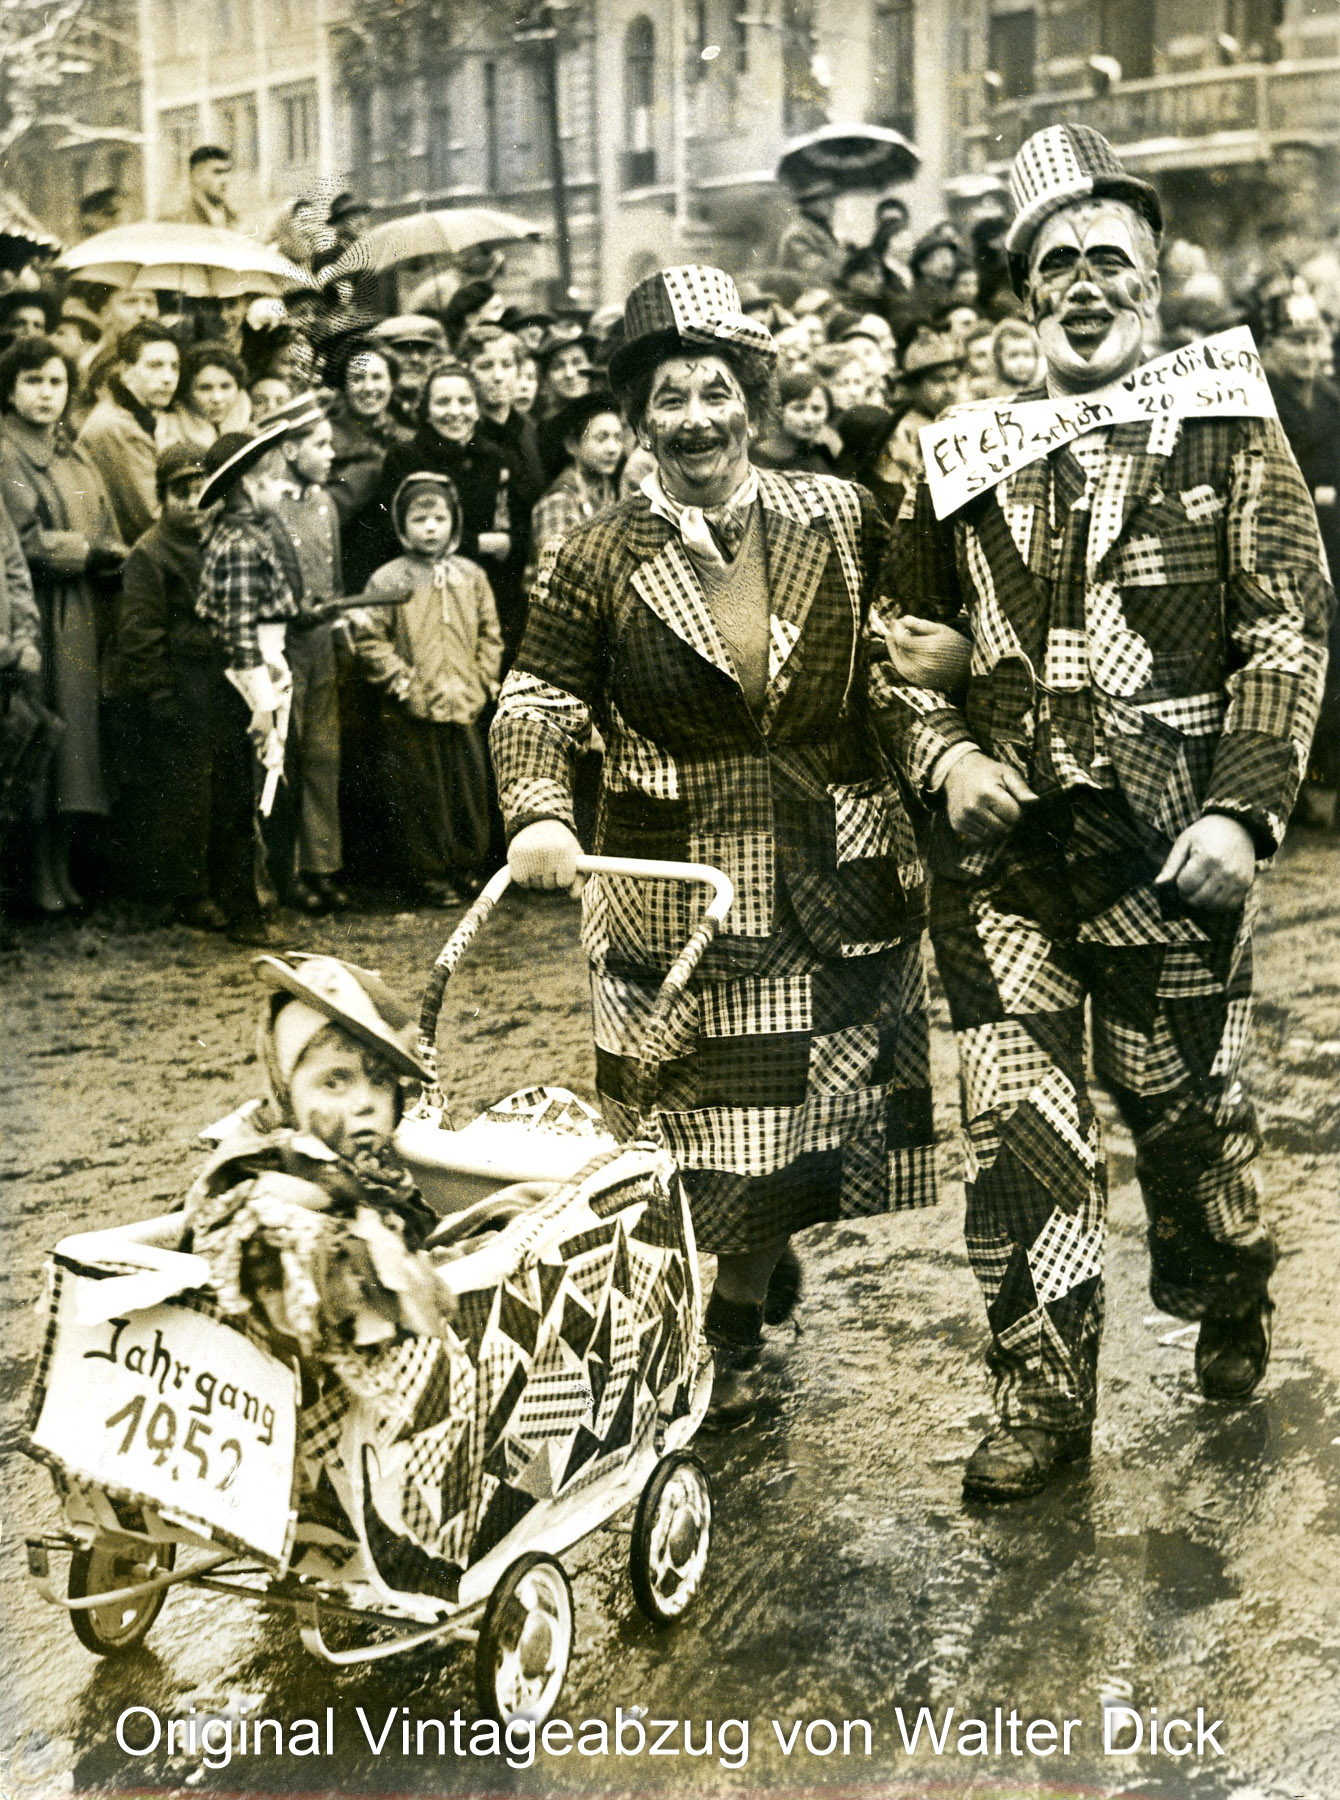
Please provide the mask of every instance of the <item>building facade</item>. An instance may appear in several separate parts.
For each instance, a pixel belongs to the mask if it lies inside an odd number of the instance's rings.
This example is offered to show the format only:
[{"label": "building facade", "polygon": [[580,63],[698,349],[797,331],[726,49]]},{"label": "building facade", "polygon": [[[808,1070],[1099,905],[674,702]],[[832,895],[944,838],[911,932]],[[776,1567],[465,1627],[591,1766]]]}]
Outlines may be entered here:
[{"label": "building facade", "polygon": [[[941,48],[951,0],[596,0],[552,0],[526,15],[483,0],[353,0],[334,34],[353,185],[380,210],[472,203],[496,204],[543,224],[547,240],[509,256],[510,272],[553,287],[561,273],[554,236],[555,139],[564,188],[572,285],[586,305],[621,296],[645,272],[675,260],[711,254],[741,273],[765,266],[788,213],[772,174],[786,139],[831,120],[884,122],[906,132],[923,151],[923,167],[907,193],[914,210],[931,217],[940,207],[938,182],[945,155]],[[868,235],[872,197],[845,202],[838,229],[854,239]]]},{"label": "building facade", "polygon": [[[296,199],[325,199],[347,185],[383,216],[430,206],[489,204],[526,216],[545,228],[541,243],[509,252],[509,285],[552,293],[569,284],[585,305],[621,297],[644,272],[673,260],[712,255],[742,274],[767,268],[790,207],[772,174],[787,139],[826,122],[869,121],[901,129],[921,150],[922,168],[904,192],[915,217],[928,222],[943,210],[941,176],[954,165],[948,80],[972,35],[956,0],[454,0],[86,0],[87,10],[119,31],[129,84],[130,145],[122,145],[119,165],[49,166],[27,186],[44,218],[67,239],[78,195],[113,179],[126,191],[125,217],[171,215],[185,202],[189,151],[202,142],[225,144],[235,159],[230,195],[246,229],[269,235]],[[869,236],[874,196],[843,197],[838,233],[854,242]],[[556,234],[555,176],[561,170],[569,259],[564,281]]]},{"label": "building facade", "polygon": [[[9,142],[0,167],[0,179],[13,188],[50,231],[68,243],[81,236],[80,200],[110,186],[122,195],[122,215],[129,220],[144,214],[142,84],[142,62],[138,0],[90,0],[71,17],[44,71],[46,78],[32,100],[32,122]],[[0,67],[0,97],[6,87],[6,71]]]},{"label": "building facade", "polygon": [[1327,236],[1340,156],[1340,0],[1035,0],[957,0],[965,56],[951,83],[950,166],[962,171],[1002,168],[1029,132],[1062,119],[1092,124],[1112,140],[1124,162],[1158,182],[1173,231],[1200,243],[1226,268],[1248,261],[1261,233],[1295,232],[1301,239]]},{"label": "building facade", "polygon": [[332,33],[343,15],[343,0],[138,0],[145,46],[144,103],[147,129],[145,187],[150,214],[162,217],[178,208],[186,197],[188,154],[199,143],[220,143],[231,150],[235,163],[230,197],[249,229],[264,229],[297,198],[334,193],[347,160],[335,89]]}]

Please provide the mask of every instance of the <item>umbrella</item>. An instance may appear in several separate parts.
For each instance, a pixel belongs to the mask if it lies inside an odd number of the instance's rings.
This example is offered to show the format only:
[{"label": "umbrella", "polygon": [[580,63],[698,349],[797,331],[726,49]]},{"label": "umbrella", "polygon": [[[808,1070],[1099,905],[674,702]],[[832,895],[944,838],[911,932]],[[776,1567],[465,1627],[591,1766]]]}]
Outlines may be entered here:
[{"label": "umbrella", "polygon": [[830,179],[842,190],[878,188],[889,183],[910,178],[920,166],[919,152],[901,133],[889,128],[863,124],[859,125],[827,125],[788,142],[777,167],[777,178],[795,188],[815,179]]},{"label": "umbrella", "polygon": [[15,195],[5,189],[0,189],[0,268],[15,271],[21,269],[43,251],[56,251],[60,241],[48,233]]},{"label": "umbrella", "polygon": [[171,290],[190,297],[231,298],[246,294],[277,294],[289,288],[312,285],[309,276],[275,249],[238,233],[206,225],[143,221],[101,232],[62,254],[57,265],[82,280],[117,286]]},{"label": "umbrella", "polygon": [[322,271],[321,278],[326,281],[364,272],[384,272],[410,260],[435,256],[455,257],[470,248],[515,242],[540,236],[540,227],[527,219],[491,208],[471,207],[417,212],[376,225],[353,244],[332,268]]}]

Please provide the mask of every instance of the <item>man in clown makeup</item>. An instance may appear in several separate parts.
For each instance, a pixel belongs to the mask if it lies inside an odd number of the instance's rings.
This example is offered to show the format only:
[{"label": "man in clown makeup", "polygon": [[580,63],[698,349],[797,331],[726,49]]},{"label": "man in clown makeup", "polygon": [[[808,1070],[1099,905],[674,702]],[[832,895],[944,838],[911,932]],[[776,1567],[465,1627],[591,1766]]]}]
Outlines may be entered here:
[{"label": "man in clown makeup", "polygon": [[1019,397],[1055,411],[1050,452],[1011,468],[939,520],[925,481],[904,506],[882,585],[894,610],[944,622],[966,613],[974,649],[962,706],[883,669],[875,694],[885,746],[932,809],[930,930],[958,1037],[967,1139],[967,1252],[986,1301],[997,1424],[967,1462],[965,1495],[1000,1502],[1035,1493],[1088,1457],[1096,1402],[1106,1210],[1105,1155],[1088,1087],[1085,1006],[1091,1006],[1093,1065],[1131,1133],[1148,1221],[1152,1296],[1160,1309],[1199,1323],[1194,1374],[1210,1400],[1240,1402],[1261,1382],[1269,1359],[1275,1243],[1260,1214],[1255,1114],[1238,1081],[1251,1001],[1250,905],[1256,867],[1278,847],[1306,761],[1323,683],[1331,592],[1311,501],[1267,399],[1252,417],[1214,412],[1193,380],[1174,387],[1170,410],[1085,431],[1074,399],[1099,399],[1139,367],[1159,298],[1160,203],[1152,187],[1127,173],[1095,130],[1058,124],[1029,138],[1012,166],[1011,274],[1046,354],[1047,384]]}]

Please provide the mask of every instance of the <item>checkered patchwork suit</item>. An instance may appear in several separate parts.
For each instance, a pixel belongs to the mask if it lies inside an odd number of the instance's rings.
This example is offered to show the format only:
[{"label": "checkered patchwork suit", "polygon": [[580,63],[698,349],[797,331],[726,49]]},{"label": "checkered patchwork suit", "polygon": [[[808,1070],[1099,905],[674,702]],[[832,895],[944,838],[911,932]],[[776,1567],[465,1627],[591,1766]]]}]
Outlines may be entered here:
[{"label": "checkered patchwork suit", "polygon": [[[672,1025],[672,1058],[662,1075],[659,1124],[686,1176],[700,1243],[715,1251],[749,1250],[819,1220],[929,1202],[933,1185],[926,1026],[919,938],[924,919],[922,871],[906,813],[870,727],[866,704],[869,605],[887,534],[869,495],[844,481],[759,471],[759,500],[770,603],[770,674],[761,713],[751,711],[699,578],[678,534],[640,495],[573,531],[542,560],[522,649],[501,696],[490,740],[509,834],[540,818],[572,822],[572,760],[597,725],[606,750],[595,846],[605,854],[704,862],[725,870],[737,888],[733,910]],[[592,965],[599,1090],[608,1120],[631,1129],[637,1046],[660,980],[702,913],[701,890],[599,876],[584,891],[584,942]]]},{"label": "checkered patchwork suit", "polygon": [[1007,839],[983,851],[958,842],[940,808],[931,831],[931,933],[959,1041],[967,1137],[969,1255],[987,1303],[998,1408],[1005,1423],[1073,1427],[1093,1417],[1106,1205],[1102,1147],[1086,1084],[1084,1006],[1091,1000],[1094,1064],[1132,1131],[1149,1223],[1153,1295],[1162,1308],[1193,1319],[1224,1292],[1262,1293],[1276,1254],[1258,1209],[1255,1116],[1237,1081],[1250,1010],[1250,940],[1246,916],[1193,910],[1152,882],[1175,837],[1207,811],[1239,818],[1265,857],[1278,846],[1306,761],[1323,681],[1331,591],[1310,499],[1275,420],[1209,418],[1115,426],[1019,471],[940,524],[923,485],[906,499],[882,584],[898,611],[946,620],[967,611],[974,648],[965,705],[898,682],[888,664],[876,668],[871,689],[884,743],[911,783],[925,790],[945,749],[967,741],[1022,773],[1041,797]]}]

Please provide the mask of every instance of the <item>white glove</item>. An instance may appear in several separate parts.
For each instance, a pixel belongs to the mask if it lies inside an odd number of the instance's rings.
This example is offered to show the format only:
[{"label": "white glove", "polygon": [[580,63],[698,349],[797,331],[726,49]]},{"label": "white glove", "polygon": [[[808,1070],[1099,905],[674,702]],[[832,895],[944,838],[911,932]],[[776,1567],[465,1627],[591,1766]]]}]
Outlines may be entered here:
[{"label": "white glove", "polygon": [[559,821],[542,819],[520,831],[512,841],[508,850],[508,864],[514,881],[522,887],[566,891],[575,896],[581,892],[581,882],[577,875],[576,860],[582,852],[579,840],[569,827]]}]

